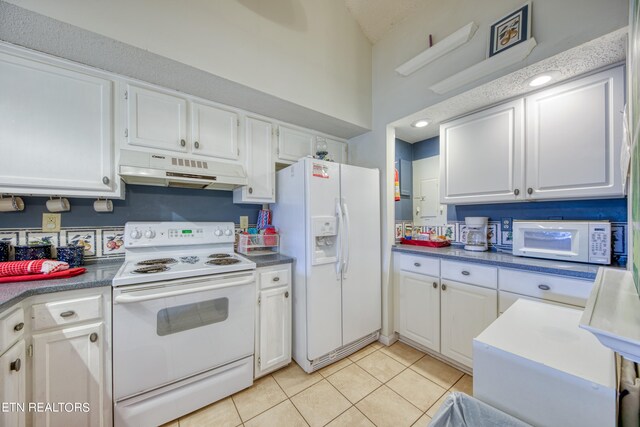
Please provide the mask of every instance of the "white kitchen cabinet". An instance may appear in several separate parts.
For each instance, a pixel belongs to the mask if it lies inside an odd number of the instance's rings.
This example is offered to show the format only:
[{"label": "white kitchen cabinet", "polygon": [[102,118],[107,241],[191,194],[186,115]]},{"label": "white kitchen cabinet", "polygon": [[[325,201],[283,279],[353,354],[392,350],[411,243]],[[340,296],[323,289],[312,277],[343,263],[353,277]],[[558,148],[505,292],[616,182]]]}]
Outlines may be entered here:
[{"label": "white kitchen cabinet", "polygon": [[451,204],[514,201],[522,191],[523,181],[524,101],[520,99],[493,107],[483,111],[442,124],[440,128],[440,198],[442,203]]},{"label": "white kitchen cabinet", "polygon": [[526,190],[528,199],[562,199],[596,197],[611,197],[624,195],[620,164],[622,137],[622,117],[624,106],[624,70],[622,66],[539,92],[526,98],[527,136],[526,143]]},{"label": "white kitchen cabinet", "polygon": [[441,286],[441,354],[471,368],[473,364],[473,339],[478,335],[497,318],[497,290],[447,280],[443,280]]},{"label": "white kitchen cabinet", "polygon": [[291,363],[291,310],[292,306],[291,287],[291,269],[290,264],[261,268],[257,270],[258,278],[258,287],[255,344],[255,366],[254,377],[257,378]]},{"label": "white kitchen cabinet", "polygon": [[124,187],[116,174],[116,159],[113,134],[113,83],[106,74],[68,61],[58,60],[44,55],[4,45],[0,47],[0,92],[2,96],[0,109],[0,193],[30,194],[44,196],[57,195],[87,197],[123,197]]},{"label": "white kitchen cabinet", "polygon": [[347,163],[347,143],[343,142],[334,139],[323,137],[317,137],[320,138],[324,138],[327,144],[328,158],[335,162],[340,163]]},{"label": "white kitchen cabinet", "polygon": [[0,357],[0,404],[9,405],[5,410],[0,411],[0,426],[25,427],[27,409],[26,388],[26,362],[25,341],[21,340]]},{"label": "white kitchen cabinet", "polygon": [[126,88],[127,121],[125,132],[126,140],[129,145],[146,147],[184,153],[188,152],[187,135],[187,100],[181,97],[129,84]]},{"label": "white kitchen cabinet", "polygon": [[315,154],[315,146],[316,136],[309,132],[280,125],[278,128],[278,135],[277,156],[278,160],[288,162],[295,162],[304,157]]},{"label": "white kitchen cabinet", "polygon": [[250,117],[245,118],[245,137],[247,149],[247,162],[248,184],[234,190],[234,203],[275,203],[275,164],[272,153],[272,143],[273,127],[271,123],[266,121]]},{"label": "white kitchen cabinet", "polygon": [[191,145],[192,153],[197,155],[234,160],[238,159],[240,154],[238,144],[238,129],[240,121],[238,114],[234,112],[218,108],[214,106],[199,102],[191,102]]},{"label": "white kitchen cabinet", "polygon": [[440,299],[439,278],[406,271],[399,271],[397,275],[398,319],[397,331],[403,336],[434,351],[440,352]]}]

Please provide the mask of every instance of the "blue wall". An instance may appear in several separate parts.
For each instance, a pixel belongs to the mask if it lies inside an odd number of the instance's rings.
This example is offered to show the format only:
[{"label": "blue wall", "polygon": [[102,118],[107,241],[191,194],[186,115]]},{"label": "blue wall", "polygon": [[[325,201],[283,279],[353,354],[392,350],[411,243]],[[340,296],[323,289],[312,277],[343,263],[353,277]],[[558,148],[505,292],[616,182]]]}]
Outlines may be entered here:
[{"label": "blue wall", "polygon": [[[412,172],[407,173],[403,171],[403,176],[408,176],[410,181],[409,187],[411,190],[408,196],[401,195],[401,200],[395,202],[395,219],[398,221],[402,220],[411,221],[413,217],[412,212],[413,191],[412,190]],[[396,169],[400,172],[400,160],[407,160],[411,164],[413,157],[413,149],[412,144],[396,138],[395,143],[395,159]]]},{"label": "blue wall", "polygon": [[[62,227],[101,226],[122,226],[128,221],[231,221],[238,224],[240,215],[248,215],[250,223],[255,223],[261,205],[233,204],[232,191],[218,191],[131,185],[126,185],[126,200],[113,200],[114,211],[110,213],[98,213],[93,210],[94,199],[70,198],[71,210],[62,214]],[[48,212],[45,205],[47,198],[39,197],[24,197],[25,209],[21,212],[0,213],[0,228],[27,228],[40,227],[42,223],[42,213]]]},{"label": "blue wall", "polygon": [[413,160],[418,160],[435,156],[439,155],[439,135],[422,141],[416,142],[413,146]]}]

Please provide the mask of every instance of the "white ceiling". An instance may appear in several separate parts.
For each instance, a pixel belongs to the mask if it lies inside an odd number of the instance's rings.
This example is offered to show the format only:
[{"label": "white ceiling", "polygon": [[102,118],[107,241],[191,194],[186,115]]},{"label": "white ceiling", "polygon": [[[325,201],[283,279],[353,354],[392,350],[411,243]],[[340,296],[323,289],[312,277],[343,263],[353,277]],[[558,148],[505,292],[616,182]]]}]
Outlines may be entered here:
[{"label": "white ceiling", "polygon": [[366,37],[374,44],[395,25],[399,23],[411,15],[414,10],[426,3],[426,0],[344,0],[348,9],[357,21]]}]

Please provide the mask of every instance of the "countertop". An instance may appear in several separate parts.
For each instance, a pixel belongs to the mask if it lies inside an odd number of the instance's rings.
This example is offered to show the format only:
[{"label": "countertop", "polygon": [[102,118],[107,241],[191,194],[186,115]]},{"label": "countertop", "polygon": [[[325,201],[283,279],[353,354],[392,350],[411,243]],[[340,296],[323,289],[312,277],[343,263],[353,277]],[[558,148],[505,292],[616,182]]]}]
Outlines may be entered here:
[{"label": "countertop", "polygon": [[[392,251],[435,257],[453,260],[471,262],[528,271],[559,275],[591,280],[594,280],[598,271],[601,266],[593,264],[588,264],[521,257],[515,256],[509,253],[492,251],[482,252],[476,252],[466,251],[460,247],[452,246],[441,248],[422,247],[409,245],[401,245],[400,244],[392,246]],[[613,266],[606,266],[613,268],[620,268]]]},{"label": "countertop", "polygon": [[241,254],[241,255],[250,260],[256,263],[256,267],[258,268],[276,265],[283,264],[292,263],[294,262],[294,258],[285,255],[277,254],[270,255],[252,256]]}]

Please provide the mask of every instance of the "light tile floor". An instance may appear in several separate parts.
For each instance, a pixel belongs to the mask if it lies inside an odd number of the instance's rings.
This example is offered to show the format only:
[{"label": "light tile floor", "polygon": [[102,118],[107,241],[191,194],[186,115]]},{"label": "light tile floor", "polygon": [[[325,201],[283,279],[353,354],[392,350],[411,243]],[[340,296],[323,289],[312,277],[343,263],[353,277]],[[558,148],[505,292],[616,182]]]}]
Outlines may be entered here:
[{"label": "light tile floor", "polygon": [[457,390],[472,395],[472,377],[403,343],[398,342],[389,347],[374,343],[346,358],[311,374],[307,374],[294,362],[287,367],[257,380],[253,386],[234,395],[165,425],[165,427],[245,427],[332,426],[376,426],[380,427],[427,426],[439,407],[450,392]]}]

